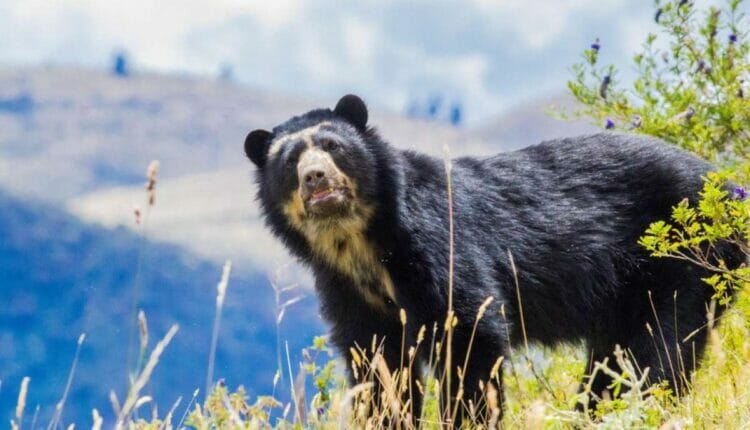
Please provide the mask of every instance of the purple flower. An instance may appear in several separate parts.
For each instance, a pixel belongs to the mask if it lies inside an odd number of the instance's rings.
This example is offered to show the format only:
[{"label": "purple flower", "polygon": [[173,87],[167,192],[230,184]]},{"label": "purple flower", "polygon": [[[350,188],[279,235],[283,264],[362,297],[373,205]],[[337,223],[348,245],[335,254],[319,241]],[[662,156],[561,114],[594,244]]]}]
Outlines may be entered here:
[{"label": "purple flower", "polygon": [[735,43],[737,42],[738,38],[736,34],[730,34],[728,38],[730,43],[734,44]]},{"label": "purple flower", "polygon": [[733,191],[732,196],[734,199],[743,201],[747,198],[748,194],[746,189],[743,187],[736,187]]},{"label": "purple flower", "polygon": [[605,129],[612,129],[615,127],[615,123],[611,118],[607,118],[605,122]]},{"label": "purple flower", "polygon": [[594,43],[591,44],[590,47],[593,50],[597,52],[600,50],[601,46],[599,42],[599,39],[597,38]]}]

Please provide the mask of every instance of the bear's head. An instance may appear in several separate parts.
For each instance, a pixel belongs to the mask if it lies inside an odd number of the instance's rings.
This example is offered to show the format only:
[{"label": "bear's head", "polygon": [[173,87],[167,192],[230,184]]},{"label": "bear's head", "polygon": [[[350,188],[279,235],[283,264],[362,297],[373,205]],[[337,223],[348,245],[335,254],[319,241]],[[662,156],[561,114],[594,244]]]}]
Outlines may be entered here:
[{"label": "bear's head", "polygon": [[283,217],[287,225],[311,240],[328,229],[343,230],[363,229],[372,215],[377,191],[377,156],[371,142],[374,132],[367,127],[368,113],[365,103],[358,96],[348,95],[341,98],[334,109],[317,109],[300,116],[294,117],[270,131],[260,129],[250,132],[245,141],[244,149],[247,156],[257,167],[256,177],[259,184],[258,195],[267,219],[273,224]]}]

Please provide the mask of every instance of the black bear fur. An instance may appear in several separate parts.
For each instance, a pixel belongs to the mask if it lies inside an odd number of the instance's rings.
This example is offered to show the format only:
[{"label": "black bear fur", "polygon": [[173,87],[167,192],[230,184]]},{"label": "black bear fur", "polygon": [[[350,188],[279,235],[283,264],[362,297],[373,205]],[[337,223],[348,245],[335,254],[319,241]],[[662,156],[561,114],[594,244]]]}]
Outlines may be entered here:
[{"label": "black bear fur", "polygon": [[[703,176],[714,167],[688,153],[650,137],[613,133],[603,133],[543,142],[524,149],[488,157],[464,157],[453,159],[451,173],[454,234],[453,298],[458,323],[453,339],[453,363],[463,363],[477,311],[488,296],[495,299],[478,325],[464,382],[464,400],[479,397],[479,380],[487,381],[494,362],[523,340],[519,314],[522,309],[527,339],[547,345],[583,341],[588,348],[591,363],[609,357],[617,344],[630,351],[640,369],[650,368],[651,381],[666,380],[674,389],[682,389],[706,344],[707,307],[713,292],[701,279],[707,273],[695,266],[674,260],[650,258],[637,241],[651,222],[670,218],[671,208],[684,198],[697,201]],[[318,109],[290,119],[269,132],[257,130],[249,135],[244,149],[257,166],[258,196],[266,221],[275,235],[314,272],[323,316],[331,325],[331,340],[349,364],[353,345],[368,348],[375,334],[382,340],[384,358],[392,369],[400,365],[402,329],[398,309],[407,312],[406,345],[414,345],[419,327],[438,325],[438,340],[448,311],[449,259],[449,218],[445,161],[414,151],[394,149],[367,125],[367,108],[357,96],[345,96],[334,110]],[[300,188],[296,163],[301,153],[312,147],[326,151],[342,174],[357,184],[357,200],[373,209],[361,233],[390,277],[392,288],[390,295],[378,286],[344,273],[311,246],[311,239],[293,225],[283,207]],[[723,250],[728,266],[740,265],[743,256],[735,249]],[[611,381],[601,373],[592,383],[593,393],[600,395]],[[422,347],[412,373],[421,376],[429,348]],[[509,253],[515,262],[521,306],[520,310]],[[266,153],[283,137],[290,137],[271,154]],[[418,390],[414,390],[416,418],[420,409]],[[647,323],[655,331],[656,341],[646,328]],[[331,139],[338,143],[328,151]],[[338,228],[334,222],[322,228]],[[687,343],[682,340],[697,330]]]}]

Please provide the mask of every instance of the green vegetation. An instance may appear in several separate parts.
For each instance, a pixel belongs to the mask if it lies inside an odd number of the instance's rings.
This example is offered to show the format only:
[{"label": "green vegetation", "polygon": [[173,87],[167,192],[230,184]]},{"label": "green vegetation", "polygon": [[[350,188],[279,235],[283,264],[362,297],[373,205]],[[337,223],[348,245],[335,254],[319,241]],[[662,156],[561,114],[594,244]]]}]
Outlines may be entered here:
[{"label": "green vegetation", "polygon": [[[647,36],[642,52],[633,58],[638,75],[630,87],[621,87],[614,66],[600,66],[597,55],[607,44],[596,42],[583,54],[583,62],[573,67],[574,77],[568,86],[582,107],[578,115],[589,117],[601,126],[655,136],[695,153],[721,167],[721,171],[707,176],[700,201],[684,201],[674,208],[671,220],[655,220],[639,242],[657,258],[683,259],[708,269],[714,274],[705,279],[706,288],[714,288],[717,303],[731,303],[730,310],[708,325],[710,340],[705,360],[694,376],[691,391],[679,398],[661,384],[647,386],[623,351],[615,351],[618,367],[627,371],[615,376],[614,391],[622,396],[601,402],[596,411],[576,412],[574,406],[586,393],[576,393],[584,370],[582,353],[574,345],[543,351],[547,361],[540,363],[538,350],[514,349],[506,360],[504,382],[506,392],[504,417],[498,424],[499,394],[489,386],[484,399],[496,424],[508,428],[710,428],[737,429],[750,427],[750,332],[750,268],[728,269],[713,246],[719,241],[732,241],[750,256],[750,201],[743,186],[750,184],[750,107],[747,84],[750,74],[748,32],[750,28],[741,13],[742,0],[730,0],[724,9],[697,10],[691,1],[677,0],[669,2],[656,1],[655,17],[661,31]],[[273,382],[275,388],[285,374],[292,400],[284,403],[269,395],[250,400],[242,387],[230,389],[219,382],[204,402],[184,405],[185,416],[178,422],[174,407],[162,418],[139,419],[133,412],[146,402],[138,393],[173,332],[151,354],[121,408],[116,405],[119,428],[146,429],[179,428],[182,424],[200,429],[223,428],[380,428],[388,422],[404,421],[403,428],[409,428],[410,403],[401,399],[411,388],[404,383],[417,347],[438,351],[445,340],[430,338],[430,327],[424,330],[417,345],[404,345],[402,368],[393,372],[385,367],[375,347],[355,351],[352,366],[363,383],[347,388],[341,370],[321,336],[304,352],[305,362],[298,367],[286,359]],[[443,385],[439,380],[430,380],[416,388],[425,392],[426,401],[421,428],[438,429],[444,421],[437,408]],[[373,379],[381,382],[385,406],[371,415]],[[605,361],[596,367],[595,372],[614,373]],[[475,405],[463,402],[455,407],[466,407],[471,414]],[[312,381],[313,393],[306,393],[306,381]],[[452,316],[447,317],[446,327],[453,325]],[[94,412],[95,427],[102,425]],[[460,365],[454,375],[460,379]],[[479,308],[477,320],[485,313]]]},{"label": "green vegetation", "polygon": [[617,71],[613,65],[602,66],[598,62],[600,50],[606,49],[606,45],[597,41],[582,54],[584,61],[573,66],[574,79],[567,84],[573,95],[584,106],[579,114],[589,117],[604,128],[625,130],[655,136],[693,152],[702,157],[722,164],[745,160],[750,149],[750,98],[748,28],[742,9],[742,0],[729,0],[726,9],[696,10],[692,1],[656,1],[656,19],[661,32],[648,35],[642,49],[632,60],[637,75],[630,88],[619,87]]},{"label": "green vegetation", "polygon": [[669,421],[696,428],[747,428],[750,424],[750,391],[744,382],[750,373],[750,269],[747,265],[730,271],[713,246],[720,241],[732,242],[750,256],[750,201],[747,197],[747,186],[750,182],[750,103],[747,86],[750,73],[748,27],[741,0],[729,0],[723,9],[696,10],[692,3],[687,1],[657,2],[656,20],[662,32],[647,36],[642,52],[635,56],[634,62],[638,75],[631,88],[618,87],[615,67],[598,65],[600,45],[596,43],[584,53],[584,61],[574,66],[575,79],[568,84],[573,94],[584,107],[581,114],[592,118],[605,127],[652,135],[691,151],[716,164],[720,170],[706,177],[700,201],[683,201],[674,208],[671,219],[653,222],[639,242],[656,257],[681,259],[709,269],[714,274],[703,281],[714,290],[717,303],[733,303],[717,324],[709,323],[710,343],[706,359],[695,375],[692,391],[681,400],[667,397],[665,407],[648,422],[655,425]]}]

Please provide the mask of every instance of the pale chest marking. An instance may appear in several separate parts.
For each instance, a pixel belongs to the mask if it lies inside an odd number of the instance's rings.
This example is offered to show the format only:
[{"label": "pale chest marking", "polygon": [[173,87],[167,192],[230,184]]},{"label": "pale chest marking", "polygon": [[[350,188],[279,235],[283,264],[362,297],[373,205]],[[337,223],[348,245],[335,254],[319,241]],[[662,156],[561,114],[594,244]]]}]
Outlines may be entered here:
[{"label": "pale chest marking", "polygon": [[366,208],[359,208],[356,216],[334,221],[335,225],[318,224],[304,219],[304,204],[296,191],[290,200],[282,209],[292,226],[305,236],[315,256],[352,280],[359,291],[370,304],[379,308],[385,308],[387,299],[395,302],[395,290],[389,273],[381,261],[375,248],[366,238],[364,231],[373,210]]},{"label": "pale chest marking", "polygon": [[320,235],[312,245],[318,255],[322,256],[325,261],[353,280],[367,301],[382,308],[387,304],[383,300],[389,299],[395,302],[395,296],[393,284],[390,276],[374,248],[367,240],[362,230],[351,230],[343,229],[339,231],[333,231]]}]

